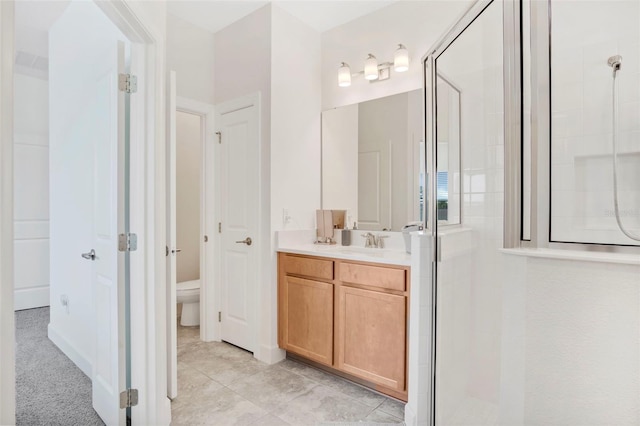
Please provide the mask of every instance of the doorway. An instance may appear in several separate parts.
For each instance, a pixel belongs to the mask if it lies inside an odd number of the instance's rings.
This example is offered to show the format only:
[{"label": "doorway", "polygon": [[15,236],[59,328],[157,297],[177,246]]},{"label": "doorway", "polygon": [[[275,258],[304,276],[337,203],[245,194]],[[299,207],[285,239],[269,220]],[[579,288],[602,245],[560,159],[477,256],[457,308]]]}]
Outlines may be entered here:
[{"label": "doorway", "polygon": [[189,99],[176,97],[175,72],[171,71],[168,77],[167,174],[167,290],[167,396],[173,400],[178,395],[177,335],[180,324],[200,340],[207,341],[215,340],[217,336],[212,316],[214,299],[212,286],[214,275],[215,243],[211,240],[213,236],[214,207],[213,122],[213,106]]},{"label": "doorway", "polygon": [[[14,235],[15,309],[42,308],[36,312],[20,311],[16,318],[17,334],[16,361],[17,395],[17,422],[51,423],[60,414],[72,423],[101,422],[124,425],[127,413],[120,409],[120,389],[127,387],[127,281],[128,246],[123,251],[118,233],[127,233],[128,213],[125,197],[128,192],[128,117],[131,86],[124,85],[131,60],[130,41],[94,2],[55,2],[48,4],[21,2],[16,5],[16,23],[14,163],[14,227],[20,231]],[[84,390],[76,394],[76,402],[83,401],[83,409],[53,410],[65,406],[66,388]],[[58,371],[65,379],[76,377],[85,383],[63,383],[50,371]],[[43,339],[38,346],[39,351],[29,349],[37,339]],[[30,384],[36,386],[39,398],[34,400]],[[94,414],[92,418],[76,417],[82,413]]]}]

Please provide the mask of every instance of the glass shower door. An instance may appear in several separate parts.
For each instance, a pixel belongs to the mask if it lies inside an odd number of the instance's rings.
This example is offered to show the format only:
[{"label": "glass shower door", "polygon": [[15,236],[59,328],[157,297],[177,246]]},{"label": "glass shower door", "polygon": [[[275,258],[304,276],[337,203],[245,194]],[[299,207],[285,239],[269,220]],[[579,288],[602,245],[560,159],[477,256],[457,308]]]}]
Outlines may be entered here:
[{"label": "glass shower door", "polygon": [[440,200],[446,187],[449,212],[445,215],[439,209],[432,225],[440,239],[435,286],[436,311],[435,318],[435,419],[437,425],[486,425],[499,423],[499,406],[501,402],[502,286],[501,272],[503,268],[500,250],[503,242],[504,159],[503,37],[503,3],[496,0],[484,3],[461,33],[436,51],[431,62],[435,105],[433,157],[437,166],[435,176],[439,207],[445,206]]}]

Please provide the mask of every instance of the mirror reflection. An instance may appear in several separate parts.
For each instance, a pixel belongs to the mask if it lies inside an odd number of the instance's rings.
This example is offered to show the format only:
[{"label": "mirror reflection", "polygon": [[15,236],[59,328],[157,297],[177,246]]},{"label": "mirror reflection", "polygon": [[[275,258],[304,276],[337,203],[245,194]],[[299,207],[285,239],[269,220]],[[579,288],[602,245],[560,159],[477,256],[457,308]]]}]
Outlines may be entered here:
[{"label": "mirror reflection", "polygon": [[422,94],[420,89],[326,111],[322,113],[322,209],[347,209],[347,222],[350,229],[356,221],[359,229],[400,231],[405,224],[415,221],[423,221],[425,209],[424,202],[425,180],[424,160],[425,156]]},{"label": "mirror reflection", "polygon": [[460,99],[461,91],[452,82],[440,73],[437,79],[436,95],[437,99],[436,137],[437,143],[437,192],[436,196],[437,206],[437,218],[440,224],[460,224]]}]

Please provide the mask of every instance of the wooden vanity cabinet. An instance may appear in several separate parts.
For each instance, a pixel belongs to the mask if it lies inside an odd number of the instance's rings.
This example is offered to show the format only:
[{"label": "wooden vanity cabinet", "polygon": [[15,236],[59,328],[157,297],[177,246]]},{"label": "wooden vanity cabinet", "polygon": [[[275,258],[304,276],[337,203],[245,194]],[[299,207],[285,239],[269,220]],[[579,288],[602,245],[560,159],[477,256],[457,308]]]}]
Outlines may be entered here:
[{"label": "wooden vanity cabinet", "polygon": [[279,254],[279,286],[278,295],[279,303],[278,316],[279,346],[284,349],[328,366],[333,365],[334,317],[334,306],[333,261],[285,255]]},{"label": "wooden vanity cabinet", "polygon": [[364,383],[377,390],[403,400],[407,399],[407,335],[409,267],[355,262],[343,260],[279,253],[278,269],[279,279],[278,311],[279,319],[279,346],[287,351],[328,367],[340,374]]}]

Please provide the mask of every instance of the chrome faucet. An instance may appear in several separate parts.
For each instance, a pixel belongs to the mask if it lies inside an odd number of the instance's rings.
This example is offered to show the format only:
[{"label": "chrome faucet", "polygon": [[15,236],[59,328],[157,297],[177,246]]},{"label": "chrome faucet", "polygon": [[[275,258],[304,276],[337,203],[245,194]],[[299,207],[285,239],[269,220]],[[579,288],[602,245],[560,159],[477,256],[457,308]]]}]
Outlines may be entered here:
[{"label": "chrome faucet", "polygon": [[377,236],[369,232],[362,234],[362,238],[366,238],[365,243],[365,248],[384,248],[384,238],[388,238],[388,236],[378,235]]},{"label": "chrome faucet", "polygon": [[375,248],[377,245],[376,236],[369,232],[362,234],[362,238],[366,238],[365,243],[365,248]]}]

